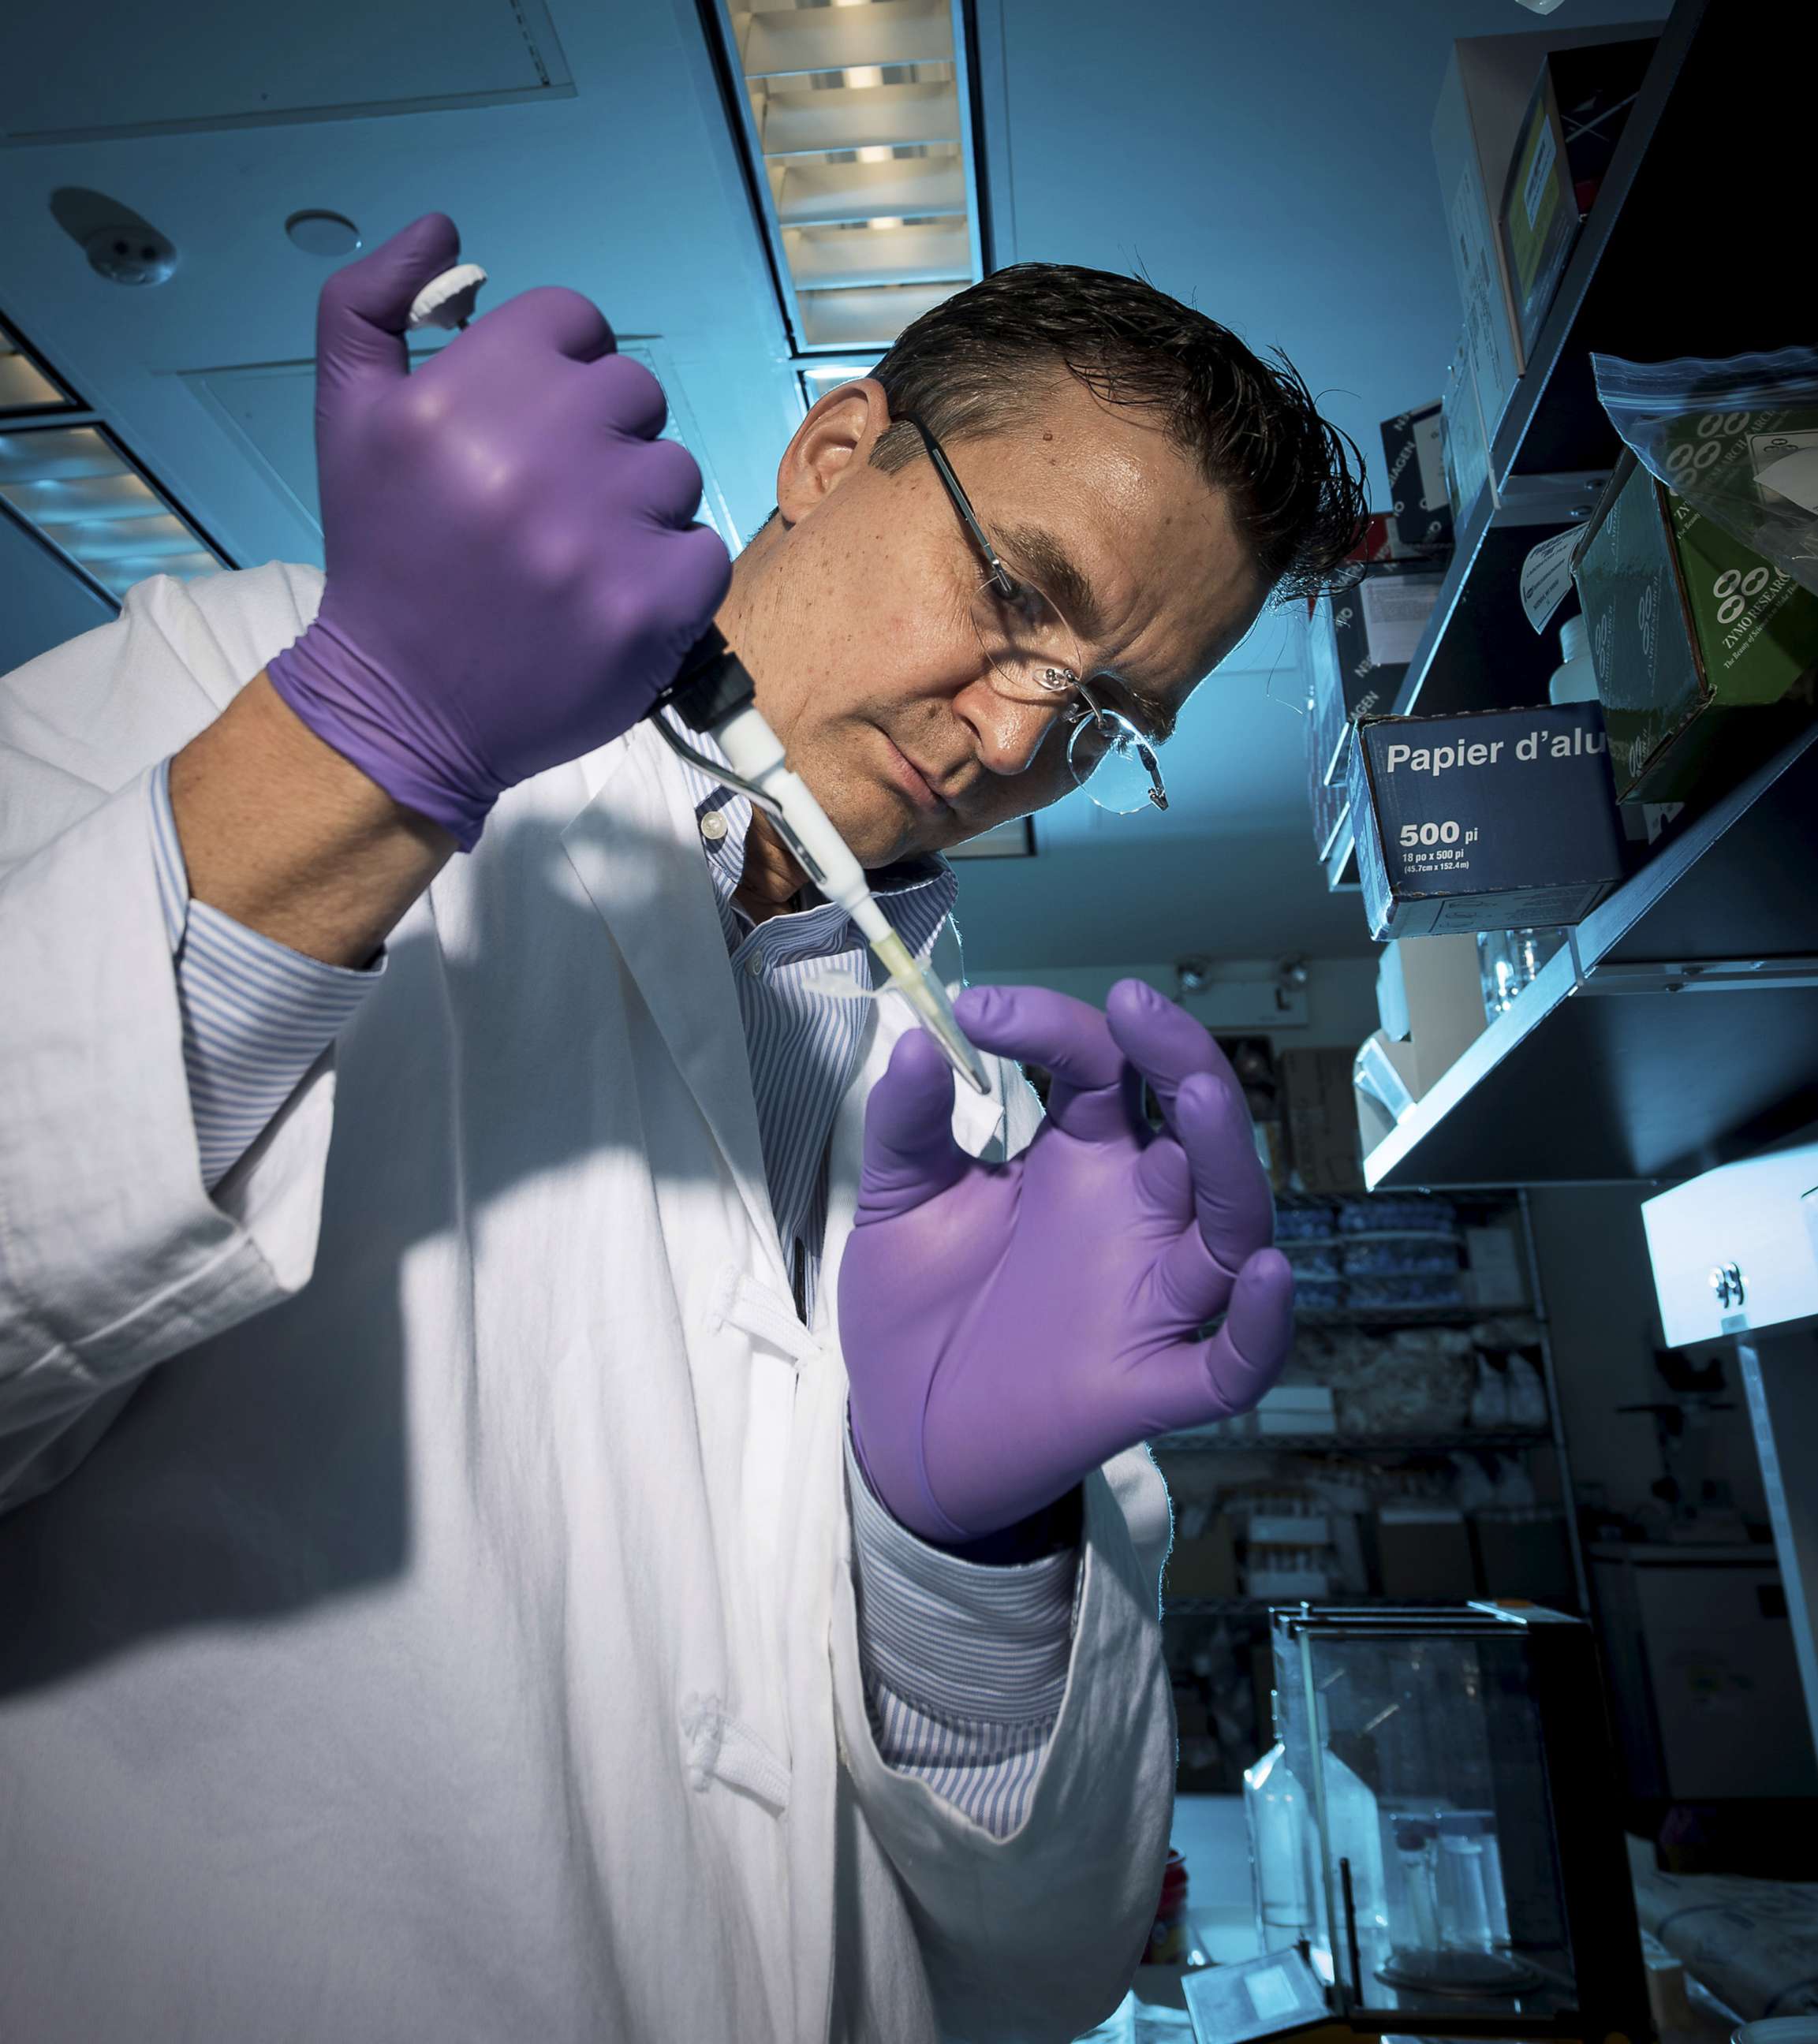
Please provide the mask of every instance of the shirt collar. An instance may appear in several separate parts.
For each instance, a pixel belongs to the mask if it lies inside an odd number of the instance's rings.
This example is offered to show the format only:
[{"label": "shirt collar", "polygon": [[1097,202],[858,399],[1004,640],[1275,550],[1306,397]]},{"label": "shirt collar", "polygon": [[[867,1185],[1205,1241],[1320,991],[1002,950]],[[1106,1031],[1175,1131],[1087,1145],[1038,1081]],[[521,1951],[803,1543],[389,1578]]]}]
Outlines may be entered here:
[{"label": "shirt collar", "polygon": [[[874,897],[897,933],[914,955],[924,957],[957,901],[959,879],[950,864],[936,853],[902,860],[867,873]],[[713,836],[704,829],[701,839],[729,939],[736,946],[731,897],[741,880],[752,809],[750,800],[671,751],[670,759],[683,777],[698,827],[716,816],[726,825],[723,836]],[[762,927],[772,933],[772,945],[809,952],[824,953],[832,928],[843,924],[848,941],[840,949],[864,949],[862,936],[835,905],[817,899],[811,907],[769,919]],[[727,757],[710,734],[699,734],[671,724],[693,749],[721,766]]]}]

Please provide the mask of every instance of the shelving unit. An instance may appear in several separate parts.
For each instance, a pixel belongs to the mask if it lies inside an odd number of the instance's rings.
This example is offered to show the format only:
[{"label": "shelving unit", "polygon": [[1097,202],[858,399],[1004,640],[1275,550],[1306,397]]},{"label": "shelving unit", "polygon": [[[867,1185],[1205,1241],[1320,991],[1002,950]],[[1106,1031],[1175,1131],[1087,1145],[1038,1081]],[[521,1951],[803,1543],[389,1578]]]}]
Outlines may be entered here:
[{"label": "shelving unit", "polygon": [[1701,816],[1681,823],[1654,859],[1574,931],[1566,947],[1364,1160],[1372,1189],[1655,1179],[1685,1174],[1751,1152],[1818,1119],[1818,889],[1812,882],[1818,846],[1818,728],[1801,736]]},{"label": "shelving unit", "polygon": [[1461,1304],[1418,1304],[1413,1305],[1301,1309],[1296,1316],[1300,1325],[1312,1327],[1389,1328],[1420,1326],[1462,1326],[1493,1318],[1508,1309]]},{"label": "shelving unit", "polygon": [[1533,1447],[1551,1441],[1551,1433],[1543,1428],[1493,1430],[1487,1428],[1428,1434],[1259,1434],[1252,1435],[1178,1433],[1159,1436],[1150,1443],[1155,1451],[1165,1454],[1264,1455],[1282,1453],[1359,1456],[1436,1454],[1459,1450],[1509,1451]]},{"label": "shelving unit", "polygon": [[[1810,732],[1787,744],[1740,786],[1677,820],[1646,865],[1578,928],[1570,944],[1365,1161],[1372,1189],[1642,1180],[1675,1176],[1755,1150],[1818,1117],[1818,909],[1808,876],[1818,846],[1818,755]],[[1532,544],[1585,517],[1620,444],[1596,398],[1588,359],[1593,350],[1649,359],[1779,346],[1809,329],[1810,282],[1801,264],[1750,258],[1742,225],[1753,202],[1800,188],[1809,170],[1804,86],[1818,59],[1818,14],[1808,8],[1775,16],[1771,38],[1753,10],[1678,0],[1515,396],[1493,434],[1487,486],[1462,520],[1441,595],[1392,706],[1398,715],[1516,706],[1540,699],[1551,659],[1519,608],[1519,567]],[[1355,878],[1355,846],[1343,831],[1325,861],[1329,885]],[[1735,259],[1702,272],[1689,253],[1727,248]]]},{"label": "shelving unit", "polygon": [[[1586,1594],[1546,1316],[1525,1206],[1519,1193],[1464,1195],[1478,1221],[1504,1224],[1514,1218],[1528,1305],[1411,1307],[1298,1312],[1296,1323],[1303,1328],[1392,1331],[1407,1327],[1462,1327],[1516,1316],[1539,1324],[1538,1350],[1549,1418],[1545,1427],[1427,1427],[1399,1432],[1240,1432],[1222,1429],[1162,1435],[1149,1443],[1186,1512],[1195,1504],[1229,1515],[1240,1543],[1250,1523],[1244,1513],[1271,1508],[1254,1501],[1278,1491],[1317,1496],[1309,1487],[1337,1477],[1387,1503],[1394,1501],[1401,1487],[1370,1475],[1401,1462],[1424,1473],[1416,1493],[1451,1481],[1443,1459],[1461,1452],[1520,1457],[1534,1477],[1543,1511],[1559,1510],[1579,1608]],[[1233,1789],[1251,1731],[1259,1737],[1266,1717],[1266,1613],[1288,1599],[1242,1594],[1255,1554],[1237,1548],[1243,1562],[1229,1595],[1164,1594],[1163,1611],[1170,1665],[1182,1704],[1182,1781],[1201,1788]],[[1284,1247],[1317,1247],[1389,1240],[1463,1239],[1457,1230],[1397,1228],[1290,1237]],[[1239,1727],[1236,1746],[1227,1751],[1217,1736],[1190,1731],[1193,1712],[1204,1708],[1207,1722]],[[1378,1582],[1379,1562],[1369,1526],[1373,1505],[1359,1529],[1370,1581]],[[1498,1593],[1535,1593],[1532,1585],[1495,1584]],[[1219,1585],[1198,1570],[1188,1579],[1205,1589]],[[1338,1590],[1332,1593],[1359,1601],[1356,1588]]]}]

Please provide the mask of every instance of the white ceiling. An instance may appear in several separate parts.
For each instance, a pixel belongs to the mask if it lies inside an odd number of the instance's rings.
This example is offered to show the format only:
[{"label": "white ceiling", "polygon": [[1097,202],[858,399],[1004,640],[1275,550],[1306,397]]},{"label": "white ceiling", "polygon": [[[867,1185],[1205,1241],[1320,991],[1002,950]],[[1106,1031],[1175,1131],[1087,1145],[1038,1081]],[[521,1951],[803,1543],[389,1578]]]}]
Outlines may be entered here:
[{"label": "white ceiling", "polygon": [[[330,266],[291,247],[283,222],[304,207],[346,213],[373,243],[425,209],[447,210],[492,279],[485,303],[548,281],[582,290],[657,370],[709,480],[708,510],[729,534],[749,533],[770,506],[774,460],[800,413],[785,336],[690,0],[315,0],[281,13],[233,0],[87,0],[80,17],[40,8],[9,25],[9,69],[0,95],[0,309],[112,422],[156,475],[240,559],[320,559],[309,459],[308,363],[315,294]],[[1437,394],[1457,320],[1427,129],[1451,38],[1533,25],[1516,0],[1399,0],[1392,12],[1340,0],[978,0],[996,259],[1041,258],[1136,269],[1263,344],[1280,343],[1374,459],[1378,420]],[[1313,862],[1301,782],[1299,653],[1290,621],[1273,618],[1200,694],[1167,759],[1174,802],[1168,816],[1112,820],[1077,801],[1043,820],[1043,856],[966,869],[962,920],[979,970],[1182,955],[1353,954],[1370,949],[1355,897],[1327,897]],[[50,194],[67,185],[107,192],[170,236],[181,259],[169,284],[135,292],[100,280],[51,215]],[[79,614],[13,547],[0,548],[1,660],[66,635]],[[1645,18],[1646,5],[1574,0],[1585,20]]]}]

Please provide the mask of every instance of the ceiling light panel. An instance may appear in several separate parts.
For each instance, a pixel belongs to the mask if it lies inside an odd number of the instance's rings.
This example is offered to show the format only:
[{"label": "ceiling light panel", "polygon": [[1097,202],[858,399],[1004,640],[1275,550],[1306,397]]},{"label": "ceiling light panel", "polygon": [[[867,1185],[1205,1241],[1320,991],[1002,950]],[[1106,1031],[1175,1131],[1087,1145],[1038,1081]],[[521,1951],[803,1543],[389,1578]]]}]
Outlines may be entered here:
[{"label": "ceiling light panel", "polygon": [[875,367],[875,359],[845,358],[837,360],[817,360],[797,365],[805,412],[830,391],[872,375]]},{"label": "ceiling light panel", "polygon": [[61,388],[17,344],[4,328],[0,327],[0,414],[78,409],[76,401]]},{"label": "ceiling light panel", "polygon": [[801,0],[801,4],[749,8],[713,0],[722,56],[736,79],[740,132],[783,288],[785,316],[799,352],[886,348],[915,317],[983,274],[978,182],[965,65],[964,0]]},{"label": "ceiling light panel", "polygon": [[159,573],[183,578],[218,571],[228,564],[197,529],[144,478],[98,428],[83,425],[10,431],[0,428],[0,501],[94,584],[117,601],[136,582]]}]

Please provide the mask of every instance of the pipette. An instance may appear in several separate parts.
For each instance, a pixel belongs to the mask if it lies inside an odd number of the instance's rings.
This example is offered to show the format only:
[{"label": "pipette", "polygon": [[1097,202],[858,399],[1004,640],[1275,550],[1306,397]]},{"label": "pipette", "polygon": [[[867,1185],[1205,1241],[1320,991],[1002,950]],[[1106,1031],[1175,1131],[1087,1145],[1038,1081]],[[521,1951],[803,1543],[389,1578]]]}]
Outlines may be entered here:
[{"label": "pipette", "polygon": [[[960,1029],[944,987],[930,968],[919,962],[889,923],[869,889],[863,870],[805,782],[786,763],[782,745],[756,707],[751,678],[716,628],[709,627],[685,659],[681,671],[648,714],[668,745],[714,778],[732,786],[764,811],[776,833],[823,896],[846,909],[889,978],[961,1078],[981,1095],[989,1093],[989,1082],[977,1052]],[[465,328],[486,275],[479,265],[465,263],[440,274],[418,294],[408,315],[409,327]],[[662,713],[667,707],[696,734],[712,736],[730,763],[730,771],[689,747]]]},{"label": "pipette", "polygon": [[[889,923],[871,893],[862,868],[804,781],[786,765],[782,744],[756,706],[752,679],[717,628],[709,627],[650,714],[656,728],[672,748],[715,778],[736,788],[766,813],[774,831],[823,896],[846,909],[889,978],[961,1078],[982,1095],[989,1093],[989,1082],[977,1052],[960,1029],[945,989],[930,968],[919,962]],[[696,733],[711,733],[730,763],[731,773],[690,747],[660,713],[667,706]]]}]

